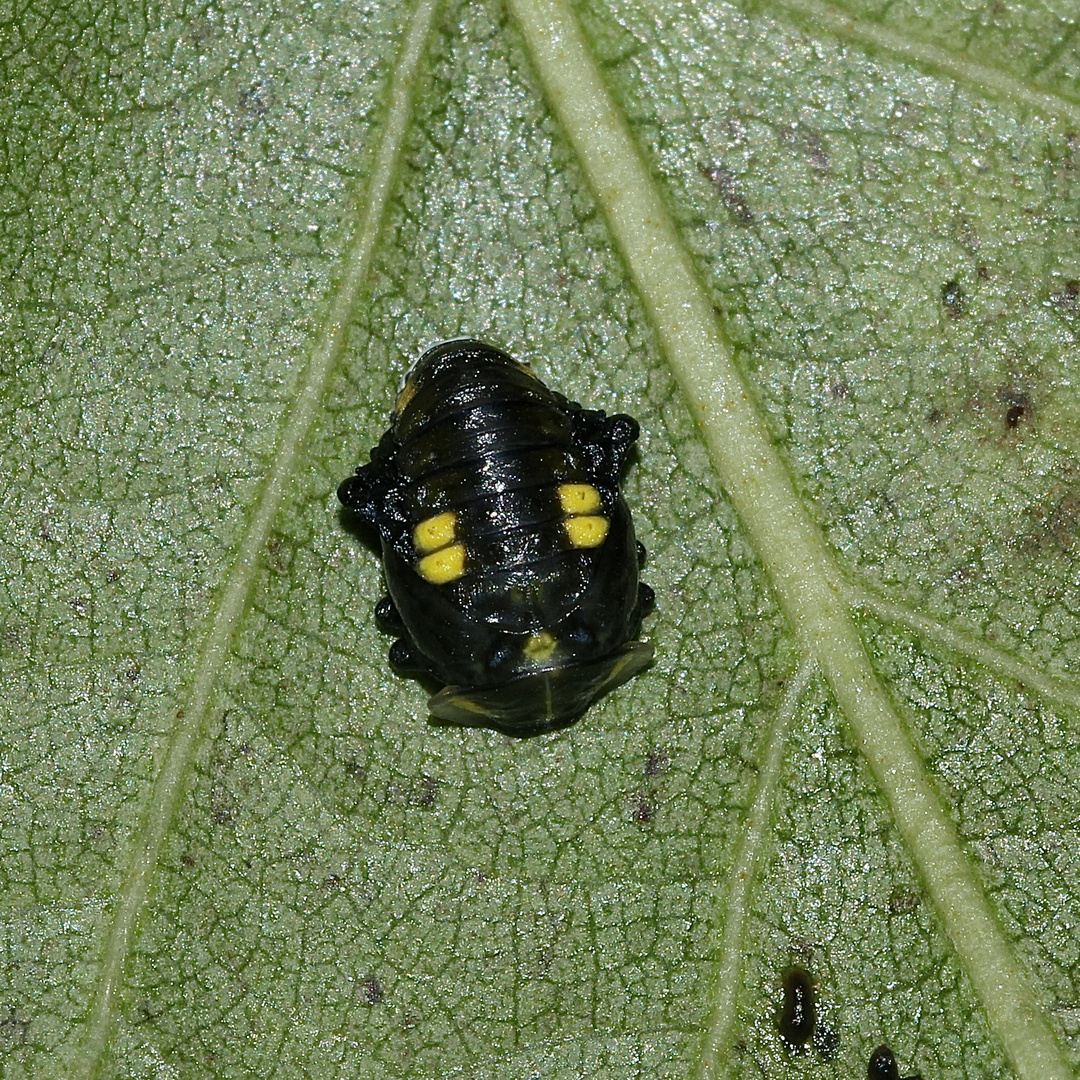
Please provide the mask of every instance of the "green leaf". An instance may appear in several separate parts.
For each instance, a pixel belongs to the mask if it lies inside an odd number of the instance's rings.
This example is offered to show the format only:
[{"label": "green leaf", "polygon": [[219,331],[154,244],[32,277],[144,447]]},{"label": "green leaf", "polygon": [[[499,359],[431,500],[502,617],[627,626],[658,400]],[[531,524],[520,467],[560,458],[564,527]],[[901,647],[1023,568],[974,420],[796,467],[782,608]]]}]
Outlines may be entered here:
[{"label": "green leaf", "polygon": [[[6,1077],[654,1077],[863,1076],[875,1046],[892,1045],[903,1075],[1045,1079],[1073,1076],[1080,1053],[1077,784],[1080,491],[1077,378],[1080,85],[1075,14],[1049,6],[749,4],[511,2],[507,4],[141,8],[42,3],[2,14],[0,327],[5,475],[0,553],[3,719],[0,765],[0,1071]],[[382,433],[398,379],[427,344],[464,333],[502,344],[568,396],[642,421],[641,455],[627,485],[660,608],[645,626],[659,661],[564,732],[529,741],[427,724],[424,689],[391,673],[370,613],[381,588],[378,564],[339,521],[334,490]],[[784,970],[798,963],[819,983],[819,1039],[802,1053],[785,1047],[775,1026]]]}]

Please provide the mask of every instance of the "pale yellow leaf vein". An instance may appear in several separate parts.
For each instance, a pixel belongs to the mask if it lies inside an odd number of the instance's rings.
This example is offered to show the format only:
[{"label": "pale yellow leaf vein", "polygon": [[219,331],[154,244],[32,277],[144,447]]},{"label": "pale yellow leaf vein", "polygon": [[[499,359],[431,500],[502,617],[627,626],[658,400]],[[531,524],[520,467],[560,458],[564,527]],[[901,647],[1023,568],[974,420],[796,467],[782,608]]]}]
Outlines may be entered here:
[{"label": "pale yellow leaf vein", "polygon": [[[873,670],[846,601],[832,583],[841,578],[831,553],[800,499],[733,361],[716,312],[622,116],[612,100],[569,6],[562,0],[508,0],[546,92],[599,201],[656,330],[662,348],[705,439],[717,471],[776,590],[780,602],[806,653],[817,661],[847,719],[853,739],[867,759],[959,957],[987,1013],[992,1029],[1022,1080],[1070,1080],[1072,1074],[1031,989],[1028,978],[1011,949],[906,728]],[[717,1046],[718,1061],[729,1050]]]},{"label": "pale yellow leaf vein", "polygon": [[787,685],[784,696],[764,734],[766,751],[744,832],[728,876],[722,924],[723,929],[717,957],[716,990],[695,1075],[700,1078],[721,1076],[723,1068],[722,1054],[728,1049],[742,975],[745,930],[755,885],[759,876],[761,857],[771,832],[775,804],[791,724],[817,666],[811,661],[804,659]]},{"label": "pale yellow leaf vein", "polygon": [[387,206],[394,189],[412,113],[413,89],[424,59],[429,34],[439,4],[438,0],[418,0],[412,12],[395,65],[385,106],[385,122],[373,156],[369,184],[360,196],[356,230],[347,249],[341,278],[329,301],[327,317],[312,348],[312,354],[236,557],[228,573],[199,654],[192,667],[196,675],[184,706],[172,719],[172,733],[161,770],[134,844],[127,874],[120,889],[105,945],[83,1038],[76,1051],[71,1076],[88,1079],[97,1072],[113,1027],[118,993],[155,870],[204,729],[206,715],[228,653],[230,639],[239,626],[277,513],[295,472],[298,456],[321,407],[327,381],[345,349],[347,331],[366,281]]},{"label": "pale yellow leaf vein", "polygon": [[841,588],[850,605],[872,613],[882,621],[906,627],[925,640],[951,652],[967,656],[989,672],[1023,685],[1052,704],[1068,709],[1080,709],[1080,686],[1071,681],[1052,677],[1029,663],[1019,660],[1003,649],[992,646],[985,641],[962,632],[938,620],[900,604],[886,600],[861,587],[842,582]]},{"label": "pale yellow leaf vein", "polygon": [[871,20],[859,18],[820,0],[776,0],[777,8],[795,15],[816,33],[827,33],[842,41],[853,42],[889,53],[926,69],[949,77],[958,83],[1014,105],[1023,105],[1035,112],[1052,116],[1071,127],[1080,125],[1080,105],[1057,94],[1040,90],[992,66],[983,64],[925,40]]}]

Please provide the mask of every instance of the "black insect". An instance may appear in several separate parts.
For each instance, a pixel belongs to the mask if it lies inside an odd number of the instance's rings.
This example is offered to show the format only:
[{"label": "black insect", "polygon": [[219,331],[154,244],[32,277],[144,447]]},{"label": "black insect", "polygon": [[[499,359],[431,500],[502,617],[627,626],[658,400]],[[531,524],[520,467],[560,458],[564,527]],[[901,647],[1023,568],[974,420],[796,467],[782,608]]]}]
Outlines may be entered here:
[{"label": "black insect", "polygon": [[654,592],[637,579],[645,548],[636,542],[630,514],[618,488],[640,428],[632,417],[585,409],[546,387],[529,369],[492,345],[461,338],[428,349],[408,376],[394,407],[391,426],[371,455],[337,490],[342,504],[379,533],[388,594],[375,609],[381,626],[398,635],[389,655],[397,669],[446,684],[428,703],[432,715],[447,721],[528,737],[576,721],[594,700],[650,664],[654,648],[637,638],[641,620],[653,608]]},{"label": "black insect", "polygon": [[[899,1071],[895,1057],[889,1046],[881,1045],[875,1049],[869,1061],[867,1073],[867,1080],[900,1080]],[[919,1074],[904,1078],[904,1080],[923,1080]]]},{"label": "black insect", "polygon": [[783,978],[783,1002],[777,1021],[780,1036],[791,1049],[802,1050],[814,1036],[817,1019],[816,996],[816,985],[811,975],[801,967],[793,967],[785,971]]}]

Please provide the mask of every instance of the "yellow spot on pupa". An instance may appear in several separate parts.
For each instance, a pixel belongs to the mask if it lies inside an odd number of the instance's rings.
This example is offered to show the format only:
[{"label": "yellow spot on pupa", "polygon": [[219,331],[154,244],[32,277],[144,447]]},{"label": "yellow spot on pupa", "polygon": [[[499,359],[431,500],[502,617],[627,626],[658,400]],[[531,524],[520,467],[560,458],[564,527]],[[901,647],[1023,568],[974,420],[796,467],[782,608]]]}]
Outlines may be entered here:
[{"label": "yellow spot on pupa", "polygon": [[559,486],[558,495],[561,507],[565,514],[572,515],[591,514],[600,508],[601,500],[598,492],[592,485],[580,483],[567,483]]},{"label": "yellow spot on pupa", "polygon": [[420,522],[414,529],[413,538],[416,549],[422,554],[433,552],[448,545],[456,539],[456,532],[457,516],[455,511],[446,511]]},{"label": "yellow spot on pupa", "polygon": [[529,637],[523,648],[523,653],[528,660],[537,663],[546,662],[553,654],[557,644],[556,638],[549,631],[543,631]]},{"label": "yellow spot on pupa", "polygon": [[410,378],[401,389],[397,398],[394,409],[395,414],[400,416],[417,392],[417,388],[415,382]]},{"label": "yellow spot on pupa", "polygon": [[572,546],[576,548],[589,548],[601,546],[608,532],[609,524],[607,519],[601,516],[581,516],[566,519],[563,523],[567,535]]},{"label": "yellow spot on pupa", "polygon": [[530,377],[539,381],[539,378],[533,370],[526,364],[515,360],[514,363],[519,370]]},{"label": "yellow spot on pupa", "polygon": [[443,548],[422,558],[417,565],[419,575],[430,583],[438,585],[450,583],[463,575],[465,570],[465,547],[458,543]]}]

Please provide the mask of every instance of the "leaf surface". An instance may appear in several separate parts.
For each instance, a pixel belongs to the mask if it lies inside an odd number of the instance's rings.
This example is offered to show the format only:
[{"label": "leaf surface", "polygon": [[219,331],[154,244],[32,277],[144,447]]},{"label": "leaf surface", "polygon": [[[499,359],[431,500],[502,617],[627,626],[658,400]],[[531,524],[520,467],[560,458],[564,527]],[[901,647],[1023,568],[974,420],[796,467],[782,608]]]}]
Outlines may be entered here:
[{"label": "leaf surface", "polygon": [[[0,1048],[5,1076],[750,1077],[777,1071],[860,1077],[875,1046],[890,1043],[905,1075],[1044,1078],[1072,1076],[1078,1055],[1076,754],[1078,581],[1076,127],[1080,122],[1074,21],[1050,6],[747,4],[581,4],[515,0],[512,4],[154,8],[43,5],[3,15],[2,354],[5,454],[0,610],[4,641],[0,918],[5,949]],[[659,662],[564,732],[528,742],[427,724],[424,689],[391,673],[370,610],[382,587],[376,562],[339,521],[333,490],[381,435],[398,379],[426,344],[463,333],[500,343],[573,399],[638,416],[645,434],[628,489],[660,608],[647,625]],[[802,1054],[784,1047],[775,1028],[783,970],[803,965],[819,983],[819,1038]]]}]

